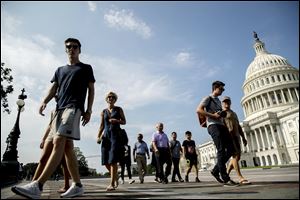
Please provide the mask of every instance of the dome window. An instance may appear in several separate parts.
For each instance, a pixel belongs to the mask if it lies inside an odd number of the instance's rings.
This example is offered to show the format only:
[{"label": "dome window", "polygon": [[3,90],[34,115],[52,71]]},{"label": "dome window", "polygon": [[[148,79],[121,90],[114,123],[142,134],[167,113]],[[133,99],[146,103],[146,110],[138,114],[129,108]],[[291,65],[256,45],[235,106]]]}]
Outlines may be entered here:
[{"label": "dome window", "polygon": [[281,81],[280,75],[277,75],[277,78],[280,83]]},{"label": "dome window", "polygon": [[285,73],[284,75],[283,73],[282,77],[285,82],[286,80]]},{"label": "dome window", "polygon": [[274,76],[271,76],[272,82],[273,84],[275,81],[275,80]]}]

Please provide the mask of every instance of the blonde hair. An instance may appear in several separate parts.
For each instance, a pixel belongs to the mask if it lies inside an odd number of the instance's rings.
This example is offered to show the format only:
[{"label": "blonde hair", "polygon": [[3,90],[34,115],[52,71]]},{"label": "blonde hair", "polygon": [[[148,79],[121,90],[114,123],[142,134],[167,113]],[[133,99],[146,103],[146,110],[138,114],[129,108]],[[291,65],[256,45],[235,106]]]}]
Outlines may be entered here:
[{"label": "blonde hair", "polygon": [[105,98],[106,101],[108,101],[108,97],[110,96],[114,96],[115,98],[115,100],[116,102],[118,98],[117,94],[111,91],[109,92],[108,92]]}]

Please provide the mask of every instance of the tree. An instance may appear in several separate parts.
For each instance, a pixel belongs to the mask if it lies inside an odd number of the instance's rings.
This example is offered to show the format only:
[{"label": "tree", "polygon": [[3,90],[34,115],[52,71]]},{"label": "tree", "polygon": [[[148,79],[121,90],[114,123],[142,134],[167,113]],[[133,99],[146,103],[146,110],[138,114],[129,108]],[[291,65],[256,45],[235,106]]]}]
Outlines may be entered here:
[{"label": "tree", "polygon": [[[11,69],[6,67],[5,68],[5,63],[1,63],[1,100],[2,104],[1,105],[4,109],[3,108],[3,112],[8,112],[6,113],[10,114],[10,111],[7,98],[7,95],[13,92],[13,85],[11,83],[13,80],[13,78],[11,74],[10,75]],[[7,84],[7,86],[6,86],[2,84]]]},{"label": "tree", "polygon": [[82,152],[81,152],[79,147],[74,147],[75,154],[77,158],[79,170],[80,175],[82,176],[86,176],[90,175],[90,174],[87,162],[85,157]]}]

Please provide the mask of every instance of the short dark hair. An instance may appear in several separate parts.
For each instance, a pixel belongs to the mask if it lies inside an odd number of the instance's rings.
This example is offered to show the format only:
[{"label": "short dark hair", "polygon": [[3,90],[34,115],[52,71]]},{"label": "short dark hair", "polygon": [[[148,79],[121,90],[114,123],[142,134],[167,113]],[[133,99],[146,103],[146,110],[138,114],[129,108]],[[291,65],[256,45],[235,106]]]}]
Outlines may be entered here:
[{"label": "short dark hair", "polygon": [[193,134],[189,131],[187,131],[186,130],[185,135],[191,135]]},{"label": "short dark hair", "polygon": [[222,85],[224,88],[225,85],[226,84],[220,81],[214,81],[212,84],[212,90],[213,92],[216,88],[220,88]]},{"label": "short dark hair", "polygon": [[143,134],[139,133],[138,135],[138,139],[139,138],[143,139]]},{"label": "short dark hair", "polygon": [[67,44],[69,42],[73,42],[78,44],[79,48],[81,48],[81,44],[79,40],[75,38],[69,38],[65,40],[65,44]]}]

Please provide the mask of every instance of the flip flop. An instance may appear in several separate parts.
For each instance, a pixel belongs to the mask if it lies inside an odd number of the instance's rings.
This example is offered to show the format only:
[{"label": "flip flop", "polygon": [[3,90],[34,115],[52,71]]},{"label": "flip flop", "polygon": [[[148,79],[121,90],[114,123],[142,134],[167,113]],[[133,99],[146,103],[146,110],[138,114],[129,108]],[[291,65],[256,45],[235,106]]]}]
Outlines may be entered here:
[{"label": "flip flop", "polygon": [[248,185],[252,183],[245,179],[238,182],[240,183],[238,184],[243,185]]}]

